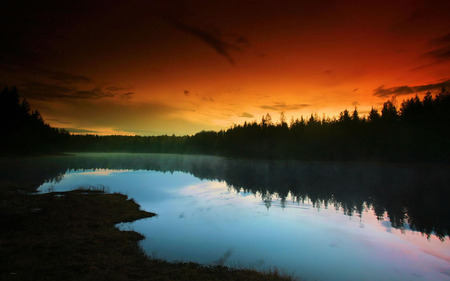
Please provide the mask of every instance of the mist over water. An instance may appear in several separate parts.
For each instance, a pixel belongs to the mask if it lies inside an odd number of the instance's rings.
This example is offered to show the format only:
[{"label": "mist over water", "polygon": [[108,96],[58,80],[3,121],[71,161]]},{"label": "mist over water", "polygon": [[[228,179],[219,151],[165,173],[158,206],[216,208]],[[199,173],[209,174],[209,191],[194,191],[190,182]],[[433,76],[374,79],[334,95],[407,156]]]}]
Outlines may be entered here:
[{"label": "mist over water", "polygon": [[78,154],[73,155],[14,160],[1,164],[2,178],[37,187],[40,192],[72,190],[79,187],[103,189],[108,192],[121,192],[136,200],[145,210],[157,213],[157,217],[119,225],[120,229],[132,229],[145,235],[146,239],[140,242],[142,247],[149,255],[169,260],[193,261],[207,264],[254,268],[260,270],[276,267],[289,273],[315,280],[449,280],[450,250],[448,234],[449,210],[445,201],[448,196],[450,179],[449,166],[423,165],[393,165],[370,163],[337,163],[233,160],[215,157],[142,154]]}]

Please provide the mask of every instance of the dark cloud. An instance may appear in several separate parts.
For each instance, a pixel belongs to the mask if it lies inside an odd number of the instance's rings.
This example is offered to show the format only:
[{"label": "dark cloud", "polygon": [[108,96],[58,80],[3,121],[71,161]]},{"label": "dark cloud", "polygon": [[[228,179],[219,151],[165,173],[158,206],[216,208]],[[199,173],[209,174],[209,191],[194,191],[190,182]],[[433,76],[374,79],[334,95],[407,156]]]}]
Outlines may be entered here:
[{"label": "dark cloud", "polygon": [[82,75],[73,74],[62,71],[52,69],[36,67],[30,65],[26,65],[19,63],[4,63],[1,67],[3,70],[12,73],[25,73],[30,74],[35,77],[44,78],[48,78],[54,80],[59,83],[68,83],[66,84],[75,83],[92,83],[92,81],[89,77]]},{"label": "dark cloud", "polygon": [[119,87],[114,85],[103,88],[94,85],[100,84],[88,77],[83,75],[74,74],[63,71],[47,68],[28,66],[18,63],[16,64],[7,64],[1,65],[0,70],[4,71],[9,74],[19,74],[23,75],[22,82],[17,83],[24,97],[30,99],[47,101],[61,99],[98,99],[117,96],[126,99],[130,98],[135,93],[130,91],[131,87]]},{"label": "dark cloud", "polygon": [[29,99],[40,100],[52,100],[68,96],[74,91],[73,87],[50,84],[38,82],[30,82],[18,86],[20,91],[23,96]]},{"label": "dark cloud", "polygon": [[295,110],[302,109],[306,107],[310,106],[310,104],[286,104],[283,102],[278,102],[271,105],[266,105],[260,106],[260,108],[270,110],[282,111],[291,110]]},{"label": "dark cloud", "polygon": [[431,62],[424,64],[418,66],[411,69],[411,71],[416,71],[444,63],[450,60],[450,33],[436,38],[431,39],[426,45],[430,50],[430,51],[423,53],[422,56],[427,58],[432,59]]},{"label": "dark cloud", "polygon": [[237,44],[230,43],[225,40],[217,30],[215,32],[199,28],[185,23],[178,20],[174,20],[170,19],[169,22],[178,29],[187,33],[199,39],[212,48],[220,55],[226,58],[230,64],[234,65],[236,63],[230,54],[230,50],[242,50],[238,45],[244,43],[248,45],[248,40],[241,36],[236,38]]},{"label": "dark cloud", "polygon": [[98,99],[106,97],[113,97],[114,95],[113,93],[109,92],[105,92],[101,89],[99,88],[95,88],[91,90],[81,90],[73,92],[71,95],[67,95],[66,97],[68,98],[83,99]]},{"label": "dark cloud", "polygon": [[81,75],[76,75],[60,71],[47,69],[37,68],[32,68],[27,70],[30,72],[30,73],[46,77],[65,83],[91,83],[92,81],[89,77]]},{"label": "dark cloud", "polygon": [[237,35],[234,40],[237,44],[246,45],[247,45],[247,46],[251,44],[249,42],[245,37]]},{"label": "dark cloud", "polygon": [[387,97],[393,95],[404,95],[414,93],[414,91],[412,87],[407,86],[403,86],[388,88],[384,88],[384,85],[374,89],[373,95],[381,97]]},{"label": "dark cloud", "polygon": [[414,70],[422,69],[426,67],[441,63],[450,59],[450,33],[443,36],[438,37],[433,39],[428,42],[428,46],[431,46],[433,49],[423,54],[423,56],[428,57],[434,59],[434,62],[429,64],[423,65],[413,69]]},{"label": "dark cloud", "polygon": [[449,80],[439,83],[422,85],[416,86],[406,86],[408,85],[403,86],[387,88],[384,88],[384,86],[381,86],[373,90],[373,95],[380,97],[386,97],[393,96],[404,95],[423,92],[428,91],[440,90],[444,87],[446,88],[450,88],[450,80]]},{"label": "dark cloud", "polygon": [[132,92],[127,92],[119,94],[119,97],[122,99],[129,99],[136,93]]},{"label": "dark cloud", "polygon": [[202,96],[202,100],[212,102],[214,102],[214,99],[211,97],[204,96],[203,98]]},{"label": "dark cloud", "polygon": [[450,44],[450,33],[449,33],[445,35],[440,37],[435,38],[431,40],[430,39],[429,45],[446,45]]},{"label": "dark cloud", "polygon": [[[401,1],[390,1],[389,4],[390,5],[397,10],[403,12],[398,12],[396,19],[392,26],[392,30],[397,32],[402,35],[413,34],[420,34],[421,31],[429,31],[432,26],[440,25],[441,27],[445,27],[446,23],[444,19],[448,19],[448,1],[436,0],[427,0],[423,1],[410,1],[407,7]],[[386,2],[381,5],[388,6]]]},{"label": "dark cloud", "polygon": [[187,97],[190,93],[190,91],[186,90],[184,90],[183,92]]},{"label": "dark cloud", "polygon": [[255,116],[251,114],[246,112],[242,112],[242,113],[237,116],[239,117],[248,118],[252,118]]},{"label": "dark cloud", "polygon": [[105,87],[105,90],[110,91],[126,91],[132,89],[129,87],[122,87],[112,86],[108,86],[110,87]]},{"label": "dark cloud", "polygon": [[438,60],[449,60],[450,58],[450,44],[447,46],[446,46],[439,48],[433,50],[424,54],[424,56],[430,57],[435,59]]},{"label": "dark cloud", "polygon": [[359,88],[355,88],[355,90],[354,88],[352,92],[355,92],[359,90]]},{"label": "dark cloud", "polygon": [[71,124],[71,122],[62,121],[62,120],[55,118],[47,118],[46,121],[56,122],[62,124]]},{"label": "dark cloud", "polygon": [[430,67],[438,65],[444,62],[443,60],[437,60],[431,63],[420,65],[411,69],[411,71],[417,71]]},{"label": "dark cloud", "polygon": [[121,93],[113,93],[102,89],[98,87],[88,90],[83,89],[79,89],[73,86],[59,85],[45,83],[39,82],[29,82],[18,86],[23,96],[29,99],[34,100],[48,101],[80,99],[85,100],[95,100],[105,98],[118,96],[127,98],[134,94],[133,92]]}]

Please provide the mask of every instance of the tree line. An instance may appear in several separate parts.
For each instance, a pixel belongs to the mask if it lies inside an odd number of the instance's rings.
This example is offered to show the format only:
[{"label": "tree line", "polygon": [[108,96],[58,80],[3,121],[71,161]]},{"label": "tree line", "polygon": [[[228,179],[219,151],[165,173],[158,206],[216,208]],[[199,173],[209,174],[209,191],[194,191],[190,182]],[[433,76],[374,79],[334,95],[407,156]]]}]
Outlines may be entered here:
[{"label": "tree line", "polygon": [[284,119],[283,115],[278,123],[273,123],[270,115],[263,116],[260,122],[253,122],[235,126],[225,131],[215,132],[201,132],[194,137],[204,145],[215,145],[215,150],[224,155],[241,157],[275,159],[328,160],[366,160],[399,161],[448,161],[450,154],[450,93],[443,88],[440,93],[434,96],[429,92],[421,99],[417,96],[403,101],[399,110],[391,101],[385,102],[380,112],[376,109],[372,108],[367,117],[360,117],[356,108],[350,113],[347,109],[340,113],[339,117],[334,119],[326,118],[320,119],[313,114],[308,118],[292,119],[289,125]]},{"label": "tree line", "polygon": [[45,123],[39,111],[35,110],[31,110],[30,106],[26,99],[22,99],[19,95],[16,87],[9,89],[6,86],[0,93],[0,130],[1,134],[0,143],[0,153],[4,155],[13,155],[22,154],[26,155],[33,154],[50,153],[62,151],[65,147],[63,145],[64,141],[70,136],[66,131],[51,127],[49,124]]},{"label": "tree line", "polygon": [[263,115],[260,121],[246,122],[221,131],[203,131],[191,136],[107,136],[70,134],[63,130],[53,128],[44,122],[38,111],[31,111],[26,100],[21,100],[15,88],[9,90],[5,88],[0,95],[1,111],[1,129],[4,134],[1,144],[1,152],[6,153],[53,152],[59,151],[80,152],[138,152],[204,154],[243,158],[340,161],[429,161],[448,162],[450,154],[450,92],[444,89],[434,96],[429,92],[421,99],[417,96],[403,101],[398,109],[391,100],[384,103],[380,112],[373,107],[367,116],[361,117],[356,107],[352,113],[346,109],[336,118],[320,118],[312,113],[309,117],[291,118],[289,125],[282,113],[279,122],[274,122],[269,114]]}]

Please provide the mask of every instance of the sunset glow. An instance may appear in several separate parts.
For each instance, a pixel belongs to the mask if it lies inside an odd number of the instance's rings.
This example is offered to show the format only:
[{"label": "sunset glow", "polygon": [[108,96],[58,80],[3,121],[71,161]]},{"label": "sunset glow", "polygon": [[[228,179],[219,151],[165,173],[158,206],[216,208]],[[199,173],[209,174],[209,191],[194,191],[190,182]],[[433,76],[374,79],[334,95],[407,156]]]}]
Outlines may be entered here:
[{"label": "sunset glow", "polygon": [[49,124],[76,133],[149,135],[174,134],[178,135],[193,134],[202,130],[221,130],[233,125],[260,119],[263,114],[270,113],[275,121],[283,111],[288,120],[315,113],[319,116],[338,116],[340,111],[357,107],[361,116],[391,98],[399,105],[402,100],[417,94],[421,96],[429,90],[436,94],[443,86],[450,87],[450,21],[448,17],[449,5],[446,1],[196,1],[101,1],[83,4],[76,1],[70,4],[22,4],[18,0],[3,5],[2,30],[5,38],[0,55],[1,86],[16,86],[34,109],[38,109]]}]

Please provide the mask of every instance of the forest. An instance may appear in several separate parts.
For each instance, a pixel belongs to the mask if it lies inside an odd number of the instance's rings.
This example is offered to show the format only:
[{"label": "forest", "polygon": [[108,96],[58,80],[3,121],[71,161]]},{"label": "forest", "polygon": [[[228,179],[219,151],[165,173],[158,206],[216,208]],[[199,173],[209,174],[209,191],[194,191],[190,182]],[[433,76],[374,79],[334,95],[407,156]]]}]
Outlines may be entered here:
[{"label": "forest", "polygon": [[2,136],[0,139],[0,154],[7,155],[23,155],[58,152],[63,150],[63,141],[67,140],[68,134],[63,130],[53,128],[44,121],[38,110],[31,110],[30,106],[26,99],[22,99],[19,95],[16,86],[11,89],[5,88],[0,92],[0,131]]},{"label": "forest", "polygon": [[308,118],[301,117],[287,122],[283,113],[279,121],[273,121],[270,114],[263,115],[259,122],[255,121],[233,126],[225,130],[217,131],[203,131],[191,136],[118,136],[80,135],[70,134],[63,129],[53,128],[45,123],[38,111],[32,111],[27,101],[19,96],[17,88],[11,89],[5,88],[0,94],[0,129],[2,133],[0,144],[0,153],[4,155],[16,155],[71,152],[134,152],[200,154],[238,158],[337,161],[377,161],[400,162],[449,162],[450,156],[450,92],[444,88],[434,96],[430,91],[421,99],[417,96],[404,100],[398,109],[392,101],[386,101],[380,111],[374,108],[365,116],[361,117],[356,108],[351,112],[346,109],[336,118],[320,118],[312,113]]}]

